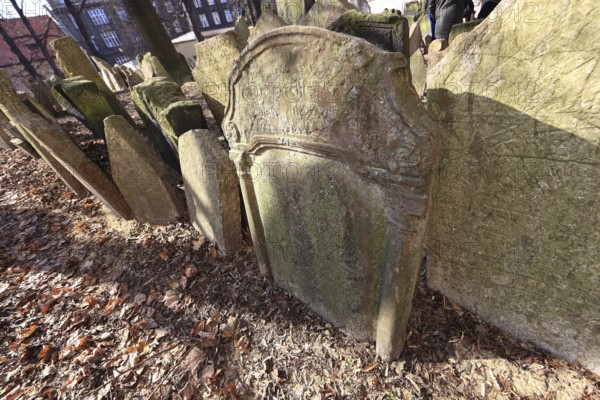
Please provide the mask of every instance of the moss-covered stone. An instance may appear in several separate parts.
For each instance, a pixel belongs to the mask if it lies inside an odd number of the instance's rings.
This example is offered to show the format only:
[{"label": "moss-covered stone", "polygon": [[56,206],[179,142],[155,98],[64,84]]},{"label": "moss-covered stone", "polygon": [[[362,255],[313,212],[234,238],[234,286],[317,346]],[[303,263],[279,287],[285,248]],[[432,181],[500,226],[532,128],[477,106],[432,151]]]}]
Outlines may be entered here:
[{"label": "moss-covered stone", "polygon": [[281,17],[287,24],[298,24],[302,19],[304,15],[305,9],[305,5],[304,0],[278,0],[277,3],[277,15]]},{"label": "moss-covered stone", "polygon": [[440,167],[435,176],[428,243],[427,283],[453,300],[518,337],[532,342],[554,353],[600,372],[600,297],[597,292],[600,279],[600,127],[600,74],[597,32],[600,10],[595,0],[581,0],[566,13],[563,2],[546,1],[535,13],[537,23],[513,17],[520,4],[514,0],[502,0],[494,12],[495,18],[486,18],[476,30],[452,42],[445,57],[428,74],[428,105],[432,115],[449,131],[441,137]]},{"label": "moss-covered stone", "polygon": [[100,91],[95,83],[82,77],[75,77],[62,80],[54,86],[54,90],[60,95],[58,97],[64,105],[65,98],[73,107],[75,107],[80,114],[87,121],[94,132],[101,137],[105,138],[104,129],[104,119],[110,116],[119,114],[122,111],[113,106],[110,99],[105,92]]},{"label": "moss-covered stone", "polygon": [[351,10],[346,12],[336,21],[329,28],[330,30],[347,34],[365,39],[384,50],[394,52],[401,52],[409,59],[408,23],[407,19],[396,13],[388,12],[377,14],[366,13],[355,10]]},{"label": "moss-covered stone", "polygon": [[272,275],[276,283],[293,293],[317,312],[354,337],[377,341],[377,353],[385,359],[396,358],[401,351],[423,244],[427,215],[430,171],[435,161],[434,126],[411,85],[407,59],[402,54],[383,51],[364,40],[314,27],[288,26],[267,32],[249,43],[230,74],[230,97],[222,126],[231,148],[230,156],[236,165],[258,262],[263,274]]}]

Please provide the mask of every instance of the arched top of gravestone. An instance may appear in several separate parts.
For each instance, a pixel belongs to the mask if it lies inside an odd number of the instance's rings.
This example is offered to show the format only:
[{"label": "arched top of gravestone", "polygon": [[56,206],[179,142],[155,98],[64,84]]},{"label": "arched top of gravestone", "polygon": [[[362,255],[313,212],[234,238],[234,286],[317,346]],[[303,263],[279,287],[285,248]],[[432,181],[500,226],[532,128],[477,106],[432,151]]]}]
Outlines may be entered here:
[{"label": "arched top of gravestone", "polygon": [[255,154],[269,148],[284,148],[341,161],[354,167],[357,172],[374,179],[388,181],[409,181],[421,185],[435,158],[434,127],[410,82],[410,74],[404,54],[385,52],[364,40],[314,27],[290,26],[270,31],[260,36],[243,51],[229,76],[229,98],[223,128],[232,150]]}]

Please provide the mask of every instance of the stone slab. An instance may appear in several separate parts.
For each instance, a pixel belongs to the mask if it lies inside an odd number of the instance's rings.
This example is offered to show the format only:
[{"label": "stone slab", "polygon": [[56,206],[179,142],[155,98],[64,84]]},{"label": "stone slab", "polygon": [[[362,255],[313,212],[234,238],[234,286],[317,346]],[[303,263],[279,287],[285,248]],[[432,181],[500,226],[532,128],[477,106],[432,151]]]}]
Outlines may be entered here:
[{"label": "stone slab", "polygon": [[328,28],[333,23],[339,19],[345,12],[352,10],[357,10],[357,7],[347,0],[315,0],[313,5],[300,23],[301,25],[308,26],[312,26],[324,28]]},{"label": "stone slab", "polygon": [[177,180],[176,172],[167,165],[145,136],[130,125],[128,121],[121,116],[113,115],[104,121],[106,128],[106,139],[111,167],[112,177],[138,220],[155,225],[167,225],[183,216],[183,194],[176,184]]},{"label": "stone slab", "polygon": [[448,42],[450,45],[458,35],[462,33],[469,33],[483,21],[483,19],[478,19],[476,20],[470,21],[466,23],[453,25],[450,32]]},{"label": "stone slab", "polygon": [[[428,212],[429,176],[435,161],[434,127],[411,84],[407,60],[402,54],[383,51],[364,40],[314,27],[290,26],[267,32],[248,44],[231,73],[229,83],[230,96],[223,127],[238,174],[255,249],[262,273],[273,276],[275,282],[302,300],[318,313],[355,338],[377,341],[377,354],[388,360],[398,356],[404,344],[405,330],[420,262]],[[260,86],[261,92],[251,91]]]},{"label": "stone slab", "polygon": [[529,341],[555,354],[580,363],[596,373],[600,373],[600,262],[600,97],[600,73],[596,23],[600,18],[600,9],[594,0],[582,0],[566,14],[563,3],[547,1],[525,20],[513,18],[522,3],[513,0],[503,0],[494,11],[494,18],[486,19],[460,42],[453,41],[445,57],[428,74],[428,102],[431,114],[450,131],[442,137],[440,166],[435,176],[428,243],[427,283],[459,304],[521,339]]},{"label": "stone slab", "polygon": [[219,141],[216,134],[207,130],[191,130],[180,137],[180,157],[183,178],[190,218],[194,227],[208,239],[217,243],[220,252],[226,255],[233,255],[242,247],[242,234],[239,181],[236,174],[235,166],[228,156],[228,152]]}]

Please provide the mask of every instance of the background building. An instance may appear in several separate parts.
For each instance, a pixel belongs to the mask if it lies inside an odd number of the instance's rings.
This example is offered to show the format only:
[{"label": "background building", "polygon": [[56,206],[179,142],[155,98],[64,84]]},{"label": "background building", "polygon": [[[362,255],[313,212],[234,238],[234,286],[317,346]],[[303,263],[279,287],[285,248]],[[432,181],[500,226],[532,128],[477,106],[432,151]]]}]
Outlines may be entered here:
[{"label": "background building", "polygon": [[[121,64],[133,59],[137,54],[146,53],[149,49],[140,33],[135,22],[131,20],[122,0],[88,0],[85,5],[80,15],[96,49],[103,59],[112,64]],[[234,13],[230,8],[228,0],[193,0],[193,11],[189,18],[196,18],[207,33],[211,31],[233,26],[235,21]],[[171,38],[176,38],[192,30],[187,16],[180,0],[166,0],[162,1],[153,1],[154,6]],[[75,38],[82,46],[86,47],[83,39],[72,16],[67,9],[63,0],[48,0],[48,10],[57,23],[65,33]],[[73,4],[79,6],[82,2],[73,0]]]}]

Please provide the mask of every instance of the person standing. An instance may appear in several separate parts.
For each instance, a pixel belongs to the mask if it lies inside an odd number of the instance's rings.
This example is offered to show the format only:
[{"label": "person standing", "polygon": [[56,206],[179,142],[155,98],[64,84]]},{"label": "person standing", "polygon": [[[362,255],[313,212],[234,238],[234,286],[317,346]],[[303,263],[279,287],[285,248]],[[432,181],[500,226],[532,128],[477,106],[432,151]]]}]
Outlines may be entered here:
[{"label": "person standing", "polygon": [[453,25],[463,23],[463,15],[466,5],[466,0],[428,0],[428,13],[435,18],[435,38],[439,39],[443,38],[448,40],[451,29]]}]

